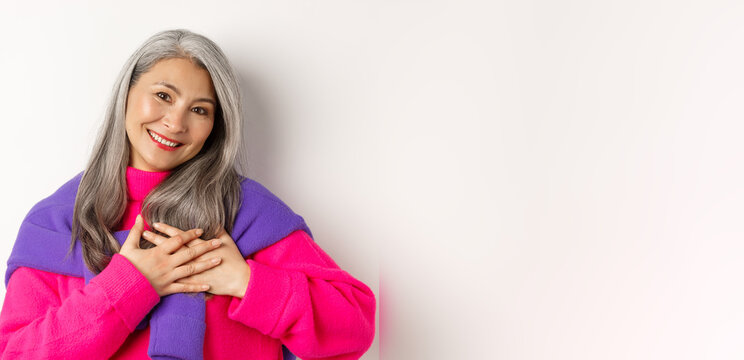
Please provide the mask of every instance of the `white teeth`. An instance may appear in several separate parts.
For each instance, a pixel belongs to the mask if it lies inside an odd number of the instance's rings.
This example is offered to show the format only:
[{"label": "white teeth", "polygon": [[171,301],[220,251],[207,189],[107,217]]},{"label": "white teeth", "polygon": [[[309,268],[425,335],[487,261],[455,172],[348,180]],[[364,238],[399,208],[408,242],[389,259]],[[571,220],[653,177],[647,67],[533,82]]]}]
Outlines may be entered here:
[{"label": "white teeth", "polygon": [[148,130],[148,133],[157,141],[162,144],[166,145],[170,147],[175,147],[179,145],[178,143],[171,142],[162,138],[153,132],[152,132]]}]

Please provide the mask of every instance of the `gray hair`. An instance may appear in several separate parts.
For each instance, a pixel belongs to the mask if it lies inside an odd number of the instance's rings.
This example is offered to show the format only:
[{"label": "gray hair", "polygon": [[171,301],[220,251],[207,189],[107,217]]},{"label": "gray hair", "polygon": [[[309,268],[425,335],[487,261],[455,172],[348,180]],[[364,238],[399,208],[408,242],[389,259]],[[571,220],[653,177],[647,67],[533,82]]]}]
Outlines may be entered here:
[{"label": "gray hair", "polygon": [[[76,197],[73,216],[71,252],[77,239],[81,240],[84,262],[95,275],[103,270],[112,256],[121,249],[112,233],[121,222],[127,205],[126,169],[129,163],[130,145],[125,128],[126,103],[130,88],[160,60],[172,58],[185,58],[209,72],[217,97],[217,104],[213,129],[201,150],[196,156],[173,169],[167,178],[149,193],[143,201],[142,216],[147,223],[162,222],[183,230],[198,228],[204,229],[203,239],[215,237],[221,226],[230,233],[240,202],[240,176],[236,169],[241,143],[241,94],[235,73],[223,52],[214,42],[203,36],[184,29],[161,31],[147,39],[128,59],[116,80],[99,134],[81,180]],[[141,248],[153,247],[151,243],[141,240]]]}]

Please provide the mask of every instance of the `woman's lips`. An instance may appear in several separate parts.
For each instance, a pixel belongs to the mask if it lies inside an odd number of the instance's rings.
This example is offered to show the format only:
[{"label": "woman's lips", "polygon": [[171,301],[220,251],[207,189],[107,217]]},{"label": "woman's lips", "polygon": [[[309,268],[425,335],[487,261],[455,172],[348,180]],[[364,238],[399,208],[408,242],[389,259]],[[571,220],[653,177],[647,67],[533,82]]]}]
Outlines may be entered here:
[{"label": "woman's lips", "polygon": [[[174,151],[178,149],[182,144],[172,140],[154,131],[147,129],[148,135],[149,138],[160,148],[167,151]],[[175,147],[172,147],[161,143],[154,138],[153,137],[150,133],[150,132],[166,140],[174,143],[178,143],[179,145]]]},{"label": "woman's lips", "polygon": [[149,131],[166,140],[174,143],[181,144],[181,143],[175,140],[169,138],[160,133],[157,132],[150,129],[148,129]]}]

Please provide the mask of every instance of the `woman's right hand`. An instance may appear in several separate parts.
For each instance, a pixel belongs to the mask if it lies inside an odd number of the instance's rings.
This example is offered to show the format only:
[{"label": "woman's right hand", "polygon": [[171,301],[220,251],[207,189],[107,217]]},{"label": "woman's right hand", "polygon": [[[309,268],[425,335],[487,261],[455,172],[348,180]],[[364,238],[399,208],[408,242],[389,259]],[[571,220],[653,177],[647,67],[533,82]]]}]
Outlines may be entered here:
[{"label": "woman's right hand", "polygon": [[205,284],[189,284],[175,283],[179,279],[203,272],[219,264],[221,259],[217,257],[208,259],[204,261],[183,265],[211,250],[218,248],[222,244],[213,244],[210,240],[191,247],[183,246],[199,237],[203,231],[199,229],[193,229],[176,236],[171,237],[160,245],[147,249],[141,249],[139,245],[144,229],[143,222],[139,214],[134,225],[130,231],[128,236],[118,253],[126,258],[145,276],[161,297],[170,294],[182,292],[201,292],[209,290],[209,286]]}]

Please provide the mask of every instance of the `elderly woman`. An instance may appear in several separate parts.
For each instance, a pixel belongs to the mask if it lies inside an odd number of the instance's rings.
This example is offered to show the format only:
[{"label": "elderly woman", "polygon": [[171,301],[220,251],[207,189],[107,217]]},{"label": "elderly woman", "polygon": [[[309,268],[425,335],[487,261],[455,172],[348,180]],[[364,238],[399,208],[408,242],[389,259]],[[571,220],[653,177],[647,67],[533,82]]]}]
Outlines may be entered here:
[{"label": "elderly woman", "polygon": [[10,257],[5,279],[7,290],[0,317],[0,350],[2,358],[87,359],[292,359],[296,355],[304,359],[357,359],[370,347],[374,334],[375,296],[368,287],[343,270],[315,243],[304,220],[262,185],[236,172],[236,160],[241,141],[240,93],[234,72],[218,45],[202,36],[183,29],[156,33],[131,56],[118,77],[99,136],[86,169],[34,206],[24,219]]}]

